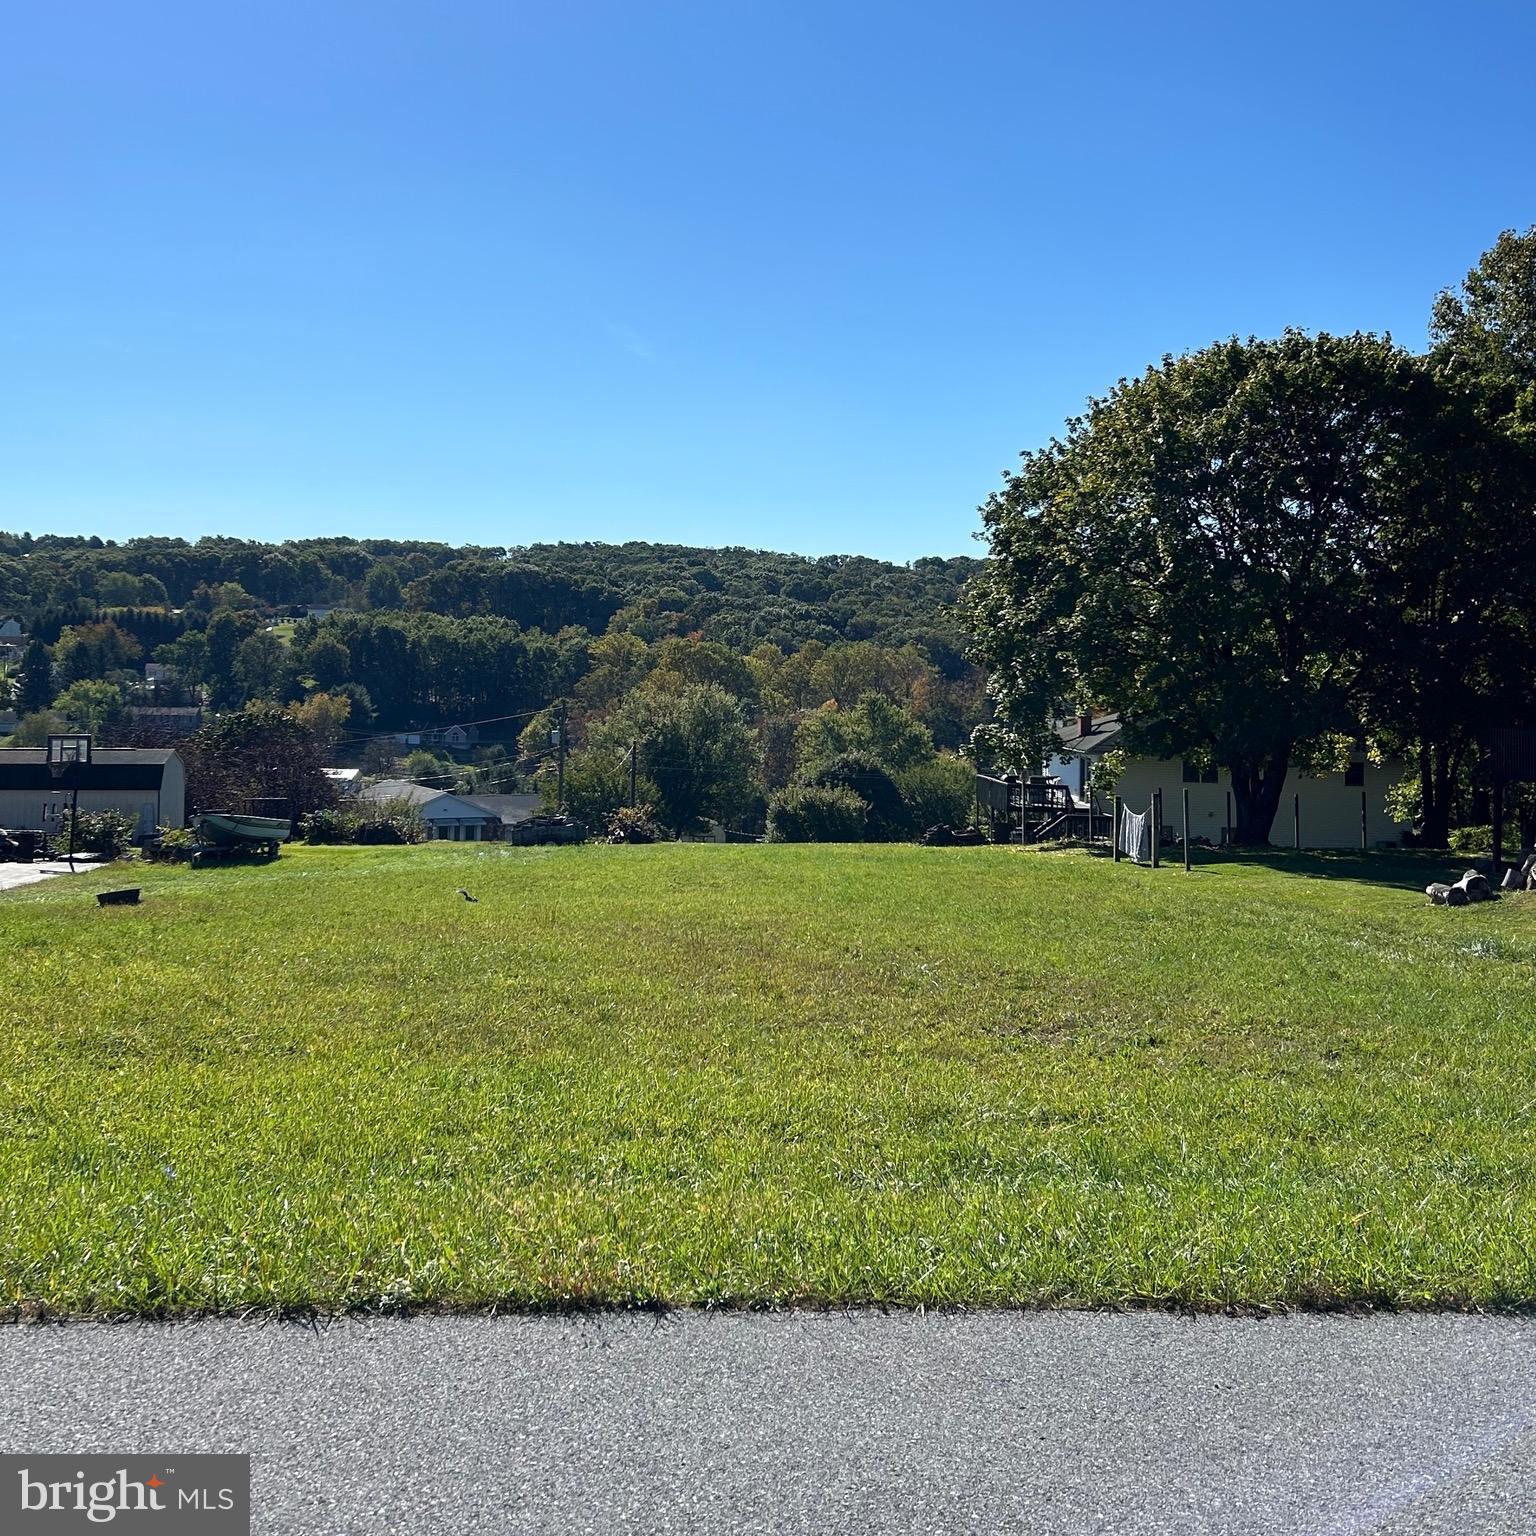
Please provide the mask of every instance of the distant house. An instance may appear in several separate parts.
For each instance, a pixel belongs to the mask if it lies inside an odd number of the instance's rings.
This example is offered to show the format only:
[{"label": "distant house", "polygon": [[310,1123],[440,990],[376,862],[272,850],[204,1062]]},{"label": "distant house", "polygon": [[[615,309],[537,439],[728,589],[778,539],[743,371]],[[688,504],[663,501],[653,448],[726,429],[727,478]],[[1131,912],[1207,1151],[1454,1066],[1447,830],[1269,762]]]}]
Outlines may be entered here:
[{"label": "distant house", "polygon": [[[1229,771],[1182,760],[1131,756],[1113,784],[1092,789],[1093,768],[1107,754],[1123,747],[1124,721],[1115,713],[1099,715],[1086,711],[1054,727],[1061,749],[1045,766],[1045,776],[1065,787],[1074,805],[1109,812],[1115,794],[1134,810],[1144,810],[1161,789],[1165,829],[1179,830],[1182,814],[1182,790],[1190,790],[1190,834],[1220,845],[1227,827]],[[1343,773],[1309,776],[1292,769],[1284,784],[1272,839],[1287,844],[1293,834],[1294,795],[1301,796],[1301,844],[1309,848],[1360,847],[1363,793],[1366,816],[1366,838],[1370,845],[1398,843],[1406,829],[1387,811],[1387,793],[1403,776],[1402,762],[1370,763],[1360,749]]]},{"label": "distant house", "polygon": [[347,610],[339,605],[330,604],[306,605],[305,614],[306,618],[317,621],[321,621],[339,613],[345,613]]},{"label": "distant house", "polygon": [[431,840],[490,841],[500,837],[501,821],[495,813],[475,804],[467,798],[404,780],[386,779],[365,787],[360,793],[362,801],[380,804],[403,801],[413,806],[421,817]]},{"label": "distant house", "polygon": [[359,796],[363,801],[378,804],[404,801],[417,809],[432,840],[477,841],[495,841],[503,837],[507,828],[537,813],[542,803],[538,795],[475,795],[451,793],[404,780],[381,780],[362,789]]},{"label": "distant house", "polygon": [[509,828],[540,813],[543,804],[541,796],[534,794],[476,794],[463,797],[471,803],[494,814],[500,823],[503,834]]},{"label": "distant house", "polygon": [[357,768],[328,768],[323,770],[325,776],[337,789],[342,798],[357,798],[362,786],[362,777],[361,770]]},{"label": "distant house", "polygon": [[78,806],[81,813],[117,810],[135,818],[137,838],[151,836],[157,826],[181,827],[185,820],[185,768],[174,749],[94,748],[90,761],[71,765],[62,776],[54,777],[44,748],[0,749],[0,826],[15,830],[58,831],[63,826],[72,796],[78,789]]},{"label": "distant house", "polygon": [[182,740],[194,734],[203,724],[203,712],[200,706],[148,704],[128,706],[126,713],[133,733],[139,739],[155,739],[168,742]]},{"label": "distant house", "polygon": [[17,640],[23,638],[25,633],[18,619],[11,617],[0,621],[0,640]]},{"label": "distant house", "polygon": [[410,747],[442,747],[455,751],[468,751],[479,744],[480,734],[477,726],[456,724],[394,733],[393,740],[400,745]]},{"label": "distant house", "polygon": [[19,621],[13,618],[8,618],[0,622],[0,662],[13,662],[20,659],[24,651],[28,638]]}]

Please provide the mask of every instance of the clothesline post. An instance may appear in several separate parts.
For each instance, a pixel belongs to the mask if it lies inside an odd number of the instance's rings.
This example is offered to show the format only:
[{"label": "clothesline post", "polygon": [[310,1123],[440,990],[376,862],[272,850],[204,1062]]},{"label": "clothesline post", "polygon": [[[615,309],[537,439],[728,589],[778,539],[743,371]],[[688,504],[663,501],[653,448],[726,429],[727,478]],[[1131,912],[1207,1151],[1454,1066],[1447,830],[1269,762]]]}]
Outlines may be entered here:
[{"label": "clothesline post", "polygon": [[1189,873],[1191,868],[1189,815],[1190,805],[1190,795],[1189,790],[1186,786],[1182,791],[1183,851],[1184,872]]},{"label": "clothesline post", "polygon": [[1153,869],[1160,867],[1160,838],[1162,822],[1162,792],[1159,788],[1153,792],[1151,811],[1152,815],[1150,864]]},{"label": "clothesline post", "polygon": [[1118,794],[1113,797],[1112,820],[1112,826],[1113,862],[1121,862],[1121,845],[1120,830],[1122,801]]}]

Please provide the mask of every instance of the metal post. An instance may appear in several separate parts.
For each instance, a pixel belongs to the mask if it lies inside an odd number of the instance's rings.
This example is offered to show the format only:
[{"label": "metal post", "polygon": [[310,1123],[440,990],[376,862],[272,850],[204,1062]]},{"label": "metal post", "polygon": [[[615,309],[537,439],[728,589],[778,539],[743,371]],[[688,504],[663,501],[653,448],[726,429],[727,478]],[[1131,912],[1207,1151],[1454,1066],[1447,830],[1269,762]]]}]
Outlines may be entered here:
[{"label": "metal post", "polygon": [[1492,879],[1496,885],[1502,874],[1502,853],[1504,822],[1504,786],[1501,774],[1496,767],[1493,782],[1492,817],[1492,860],[1493,864]]},{"label": "metal post", "polygon": [[1233,840],[1232,809],[1232,795],[1229,788],[1226,792],[1226,843],[1230,847]]},{"label": "metal post", "polygon": [[564,813],[564,795],[566,748],[566,708],[563,700],[558,707],[557,720],[558,739],[557,744],[557,811]]},{"label": "metal post", "polygon": [[71,792],[70,828],[68,843],[67,859],[72,869],[74,863],[78,814],[78,785],[74,785]]},{"label": "metal post", "polygon": [[1112,811],[1112,825],[1111,829],[1113,853],[1113,862],[1121,862],[1120,826],[1122,807],[1122,799],[1117,793],[1113,798]]},{"label": "metal post", "polygon": [[1186,873],[1190,872],[1191,866],[1189,816],[1190,800],[1189,789],[1185,787],[1182,792],[1183,840],[1183,855],[1184,869]]},{"label": "metal post", "polygon": [[629,773],[629,805],[631,809],[635,809],[637,802],[637,754],[638,744],[635,740],[631,742]]},{"label": "metal post", "polygon": [[1361,849],[1362,853],[1368,852],[1368,813],[1367,792],[1362,789],[1361,794]]},{"label": "metal post", "polygon": [[1294,794],[1293,801],[1293,848],[1299,850],[1300,846],[1300,822],[1299,791]]},{"label": "metal post", "polygon": [[1160,867],[1160,841],[1162,810],[1162,793],[1160,789],[1154,791],[1151,805],[1153,826],[1151,832],[1151,867],[1155,869]]}]

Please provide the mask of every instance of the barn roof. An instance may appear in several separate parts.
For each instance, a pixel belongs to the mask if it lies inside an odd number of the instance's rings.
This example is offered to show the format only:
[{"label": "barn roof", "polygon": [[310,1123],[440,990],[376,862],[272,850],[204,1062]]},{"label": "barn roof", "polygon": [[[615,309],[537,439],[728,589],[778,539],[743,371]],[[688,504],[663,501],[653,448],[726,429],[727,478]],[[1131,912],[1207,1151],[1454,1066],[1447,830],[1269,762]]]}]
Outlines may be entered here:
[{"label": "barn roof", "polygon": [[178,754],[172,749],[114,748],[95,748],[90,763],[72,765],[63,778],[55,778],[47,763],[47,751],[42,748],[0,749],[0,790],[23,790],[73,788],[100,790],[160,788],[166,765]]}]

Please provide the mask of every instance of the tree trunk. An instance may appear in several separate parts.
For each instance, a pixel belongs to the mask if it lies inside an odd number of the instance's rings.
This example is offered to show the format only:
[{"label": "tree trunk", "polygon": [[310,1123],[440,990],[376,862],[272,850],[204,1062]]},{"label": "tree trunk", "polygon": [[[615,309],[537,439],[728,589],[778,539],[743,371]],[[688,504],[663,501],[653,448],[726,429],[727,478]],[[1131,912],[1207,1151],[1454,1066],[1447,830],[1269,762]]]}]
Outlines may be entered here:
[{"label": "tree trunk", "polygon": [[1419,746],[1419,763],[1421,802],[1419,840],[1423,846],[1442,847],[1447,846],[1456,773],[1461,750],[1449,743],[1435,743],[1421,738]]},{"label": "tree trunk", "polygon": [[1235,823],[1233,838],[1235,846],[1262,847],[1268,845],[1288,770],[1288,752],[1261,763],[1235,763],[1230,765]]}]

